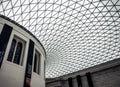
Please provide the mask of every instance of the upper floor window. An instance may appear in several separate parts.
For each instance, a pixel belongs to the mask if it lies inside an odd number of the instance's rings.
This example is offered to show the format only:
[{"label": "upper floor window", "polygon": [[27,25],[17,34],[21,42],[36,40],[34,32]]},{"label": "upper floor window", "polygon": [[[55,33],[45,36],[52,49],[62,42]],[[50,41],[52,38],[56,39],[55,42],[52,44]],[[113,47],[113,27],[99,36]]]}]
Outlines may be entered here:
[{"label": "upper floor window", "polygon": [[41,58],[39,57],[41,57],[40,53],[36,50],[35,51],[34,62],[34,66],[33,71],[38,74],[40,74],[40,63],[41,65],[40,61],[41,63]]},{"label": "upper floor window", "polygon": [[23,58],[23,54],[25,45],[25,41],[24,41],[19,38],[15,36],[12,41],[12,42],[9,53],[7,60],[11,62],[15,63],[19,65],[22,65]]}]

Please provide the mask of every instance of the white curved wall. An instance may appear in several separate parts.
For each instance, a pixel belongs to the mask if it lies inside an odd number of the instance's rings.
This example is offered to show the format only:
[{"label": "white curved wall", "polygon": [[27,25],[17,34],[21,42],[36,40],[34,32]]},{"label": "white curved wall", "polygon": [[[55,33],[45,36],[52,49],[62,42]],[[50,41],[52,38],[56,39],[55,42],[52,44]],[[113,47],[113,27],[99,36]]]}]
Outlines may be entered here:
[{"label": "white curved wall", "polygon": [[[10,38],[8,42],[8,43],[4,57],[1,68],[0,69],[0,86],[3,87],[23,87],[25,75],[26,65],[28,53],[29,43],[29,39],[30,39],[35,43],[34,46],[35,47],[34,50],[34,52],[36,48],[40,53],[41,55],[41,60],[40,67],[41,65],[40,71],[40,75],[39,75],[34,72],[33,73],[33,69],[32,67],[32,71],[31,82],[30,83],[31,87],[45,87],[44,71],[44,67],[45,55],[44,50],[40,43],[32,36],[27,32],[16,25],[10,22],[9,21],[2,18],[0,18],[0,34],[2,30],[5,23],[10,26],[13,27],[12,34],[11,32]],[[22,66],[20,65],[18,65],[12,62],[7,61],[7,59],[11,45],[12,41],[14,37],[15,36],[16,36],[20,38],[25,41],[25,46],[23,60]],[[34,58],[33,56],[33,60],[34,62]],[[33,67],[33,63],[32,66]]]}]

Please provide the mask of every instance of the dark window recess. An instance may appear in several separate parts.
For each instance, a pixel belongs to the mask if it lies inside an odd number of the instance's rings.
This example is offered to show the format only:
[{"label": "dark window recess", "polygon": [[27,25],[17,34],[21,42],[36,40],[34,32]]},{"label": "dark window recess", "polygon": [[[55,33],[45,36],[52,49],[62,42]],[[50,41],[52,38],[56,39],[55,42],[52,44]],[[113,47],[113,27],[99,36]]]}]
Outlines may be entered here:
[{"label": "dark window recess", "polygon": [[7,60],[16,64],[21,65],[22,65],[22,64],[23,60],[22,62],[23,58],[23,54],[24,52],[25,42],[24,41],[15,36],[12,41],[10,49]]},{"label": "dark window recess", "polygon": [[89,87],[94,87],[91,75],[91,73],[90,72],[86,73],[86,74]]},{"label": "dark window recess", "polygon": [[37,64],[37,55],[35,53],[34,64],[34,72],[36,72]]},{"label": "dark window recess", "polygon": [[8,61],[12,61],[13,56],[16,44],[16,41],[17,40],[13,39],[10,50],[8,57],[7,61],[8,59]]},{"label": "dark window recess", "polygon": [[38,74],[40,74],[40,56],[41,56],[39,52],[37,51],[35,51],[34,62],[34,67],[33,71]]},{"label": "dark window recess", "polygon": [[40,74],[40,55],[39,53],[38,64],[38,74]]},{"label": "dark window recess", "polygon": [[24,86],[22,87],[31,87],[30,84],[31,84],[31,80],[32,70],[33,56],[34,50],[34,42],[31,40],[30,40],[28,52],[28,54],[26,66],[25,76],[24,81]]},{"label": "dark window recess", "polygon": [[73,83],[72,78],[68,78],[68,81],[69,87],[73,87]]},{"label": "dark window recess", "polygon": [[77,81],[78,87],[82,87],[82,85],[81,76],[79,75],[75,78],[77,78]]},{"label": "dark window recess", "polygon": [[18,42],[15,54],[14,59],[14,61],[13,62],[17,64],[20,64],[20,60],[22,51],[22,47],[23,47],[21,42]]},{"label": "dark window recess", "polygon": [[1,67],[3,60],[6,49],[10,36],[13,28],[10,26],[6,24],[4,24],[4,26],[1,32],[0,37],[0,67]]}]

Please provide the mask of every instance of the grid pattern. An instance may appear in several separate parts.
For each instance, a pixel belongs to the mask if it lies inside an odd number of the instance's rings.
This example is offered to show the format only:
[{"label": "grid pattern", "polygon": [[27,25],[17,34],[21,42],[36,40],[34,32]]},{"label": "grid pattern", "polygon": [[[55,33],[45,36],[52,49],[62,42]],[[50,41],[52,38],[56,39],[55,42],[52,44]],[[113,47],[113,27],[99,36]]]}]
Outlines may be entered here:
[{"label": "grid pattern", "polygon": [[1,0],[0,3],[0,14],[4,15],[17,22],[25,27],[35,35],[41,42],[45,48],[47,54],[46,65],[46,78],[52,78],[61,76],[70,73],[100,64],[108,61],[116,59],[120,57],[120,0]]}]

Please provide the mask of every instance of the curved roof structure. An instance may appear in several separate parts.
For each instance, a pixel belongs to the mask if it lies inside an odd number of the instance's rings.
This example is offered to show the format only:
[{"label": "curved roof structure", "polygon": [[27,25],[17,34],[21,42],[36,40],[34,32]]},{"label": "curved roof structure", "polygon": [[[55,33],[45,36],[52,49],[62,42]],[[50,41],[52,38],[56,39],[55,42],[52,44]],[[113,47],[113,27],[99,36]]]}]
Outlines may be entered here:
[{"label": "curved roof structure", "polygon": [[28,29],[31,32],[38,38],[45,48],[47,57],[46,62],[46,78],[52,78],[57,77],[80,70],[84,69],[112,60],[119,58],[120,58],[120,0],[1,0],[0,3],[0,14],[4,15],[17,22]]}]

